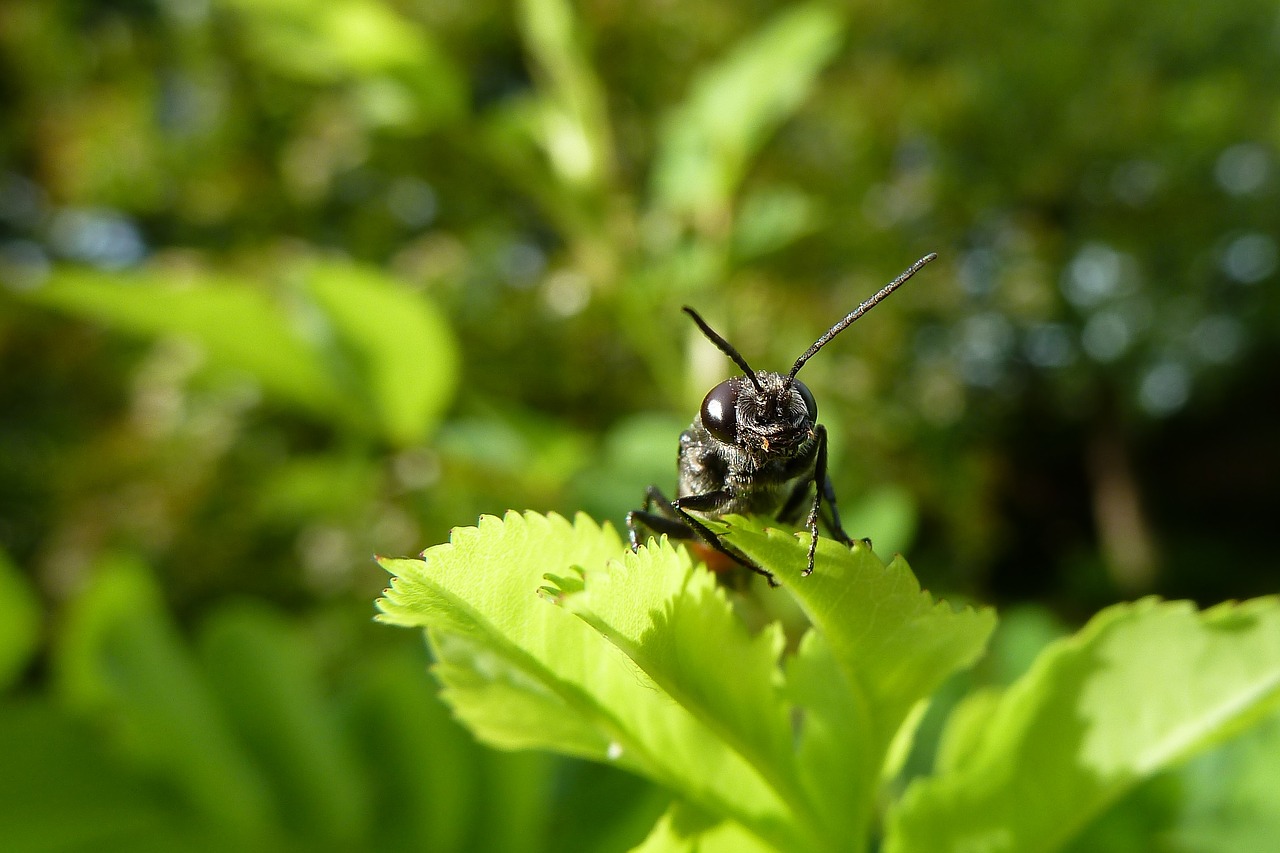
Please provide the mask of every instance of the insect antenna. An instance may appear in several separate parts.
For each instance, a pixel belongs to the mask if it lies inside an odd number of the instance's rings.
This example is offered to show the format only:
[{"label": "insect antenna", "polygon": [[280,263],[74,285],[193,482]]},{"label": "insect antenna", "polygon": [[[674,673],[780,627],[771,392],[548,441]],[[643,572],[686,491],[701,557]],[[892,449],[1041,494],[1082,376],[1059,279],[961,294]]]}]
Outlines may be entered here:
[{"label": "insect antenna", "polygon": [[931,253],[918,260],[896,278],[858,306],[834,325],[824,334],[803,354],[798,358],[787,376],[788,385],[806,362],[837,335],[884,299],[913,276],[924,266],[937,258],[937,253]]},{"label": "insect antenna", "polygon": [[711,328],[690,306],[684,306],[683,310],[693,319],[705,336],[742,369],[757,391],[763,394],[765,393],[756,376],[755,372],[746,361],[744,357],[728,342]]}]

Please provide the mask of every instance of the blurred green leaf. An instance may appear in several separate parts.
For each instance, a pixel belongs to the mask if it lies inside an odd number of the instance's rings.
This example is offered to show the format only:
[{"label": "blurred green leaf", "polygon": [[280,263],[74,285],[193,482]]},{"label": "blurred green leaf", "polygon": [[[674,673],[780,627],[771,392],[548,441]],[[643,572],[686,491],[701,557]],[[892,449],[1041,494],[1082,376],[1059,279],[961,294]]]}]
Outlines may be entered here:
[{"label": "blurred green leaf", "polygon": [[646,413],[624,418],[614,423],[605,435],[596,457],[575,472],[568,501],[594,517],[621,520],[626,512],[637,507],[642,499],[645,485],[654,484],[668,492],[675,481],[676,471],[674,459],[678,436],[688,425],[688,419],[661,414]]},{"label": "blurred green leaf", "polygon": [[258,604],[221,608],[203,628],[200,651],[209,682],[229,723],[263,774],[269,777],[283,823],[294,837],[338,848],[354,846],[366,833],[370,807],[355,757],[348,751],[338,721],[324,695],[319,678],[319,660],[298,631],[281,618]]},{"label": "blurred green leaf", "polygon": [[1280,775],[1276,771],[1277,758],[1280,754],[1280,715],[1273,714],[1270,719],[1220,748],[1197,758],[1175,772],[1180,794],[1176,825],[1165,831],[1172,840],[1170,846],[1190,850],[1227,852],[1267,849],[1280,835]]},{"label": "blurred green leaf", "polygon": [[463,851],[475,848],[473,842],[482,811],[491,798],[483,791],[481,750],[448,713],[427,677],[426,654],[401,652],[363,661],[352,698],[351,735],[369,767],[368,776],[377,802],[395,805],[380,810],[370,836],[376,849],[400,851]]},{"label": "blurred green leaf", "polygon": [[877,550],[883,553],[896,554],[905,554],[914,540],[918,523],[918,513],[916,500],[908,490],[900,486],[888,485],[871,491],[848,505],[841,503],[841,516],[850,519],[856,519],[857,530],[872,540]]},{"label": "blurred green leaf", "polygon": [[1029,673],[998,698],[984,692],[960,710],[955,731],[949,733],[937,776],[915,782],[890,817],[888,851],[961,850],[979,842],[992,850],[1060,850],[1097,816],[1144,779],[1240,731],[1276,707],[1280,699],[1280,600],[1270,598],[1222,605],[1200,613],[1187,602],[1162,603],[1153,598],[1104,610],[1074,637],[1057,642],[1039,658]]},{"label": "blurred green leaf", "polygon": [[485,811],[475,849],[524,853],[537,853],[545,847],[544,839],[548,837],[549,817],[547,805],[551,798],[555,757],[540,752],[485,752],[482,762],[485,768]]},{"label": "blurred green leaf", "polygon": [[25,578],[12,563],[4,551],[0,549],[0,693],[19,676],[37,647],[39,641],[41,614],[35,592]]},{"label": "blurred green leaf", "polygon": [[[319,84],[352,83],[373,124],[402,126],[417,130],[454,120],[464,113],[467,95],[463,77],[432,33],[388,4],[363,0],[225,0],[237,12],[256,62],[285,76]],[[377,102],[395,98],[396,109],[378,108]]]},{"label": "blurred green leaf", "polygon": [[382,470],[364,453],[335,454],[330,453],[304,458],[292,458],[263,472],[263,477],[254,495],[253,512],[259,519],[289,523],[307,523],[334,516],[352,518],[375,501],[381,486]]},{"label": "blurred green leaf", "polygon": [[308,273],[309,288],[332,322],[339,337],[348,345],[363,371],[366,386],[386,435],[394,444],[409,445],[423,441],[436,424],[452,398],[458,379],[458,351],[447,322],[426,298],[372,268],[320,264]]},{"label": "blurred green leaf", "polygon": [[174,786],[208,821],[243,840],[260,844],[271,837],[276,803],[267,784],[241,748],[165,614],[157,589],[144,568],[130,559],[105,560],[90,585],[73,604],[63,627],[56,662],[59,692],[68,706],[79,714],[106,722],[108,739],[120,755]]},{"label": "blurred green leaf", "polygon": [[769,853],[772,849],[731,821],[716,820],[683,803],[677,803],[672,805],[656,824],[644,842],[633,849],[632,853]]},{"label": "blurred green leaf", "polygon": [[197,341],[214,361],[245,372],[261,383],[266,391],[327,418],[356,418],[355,410],[323,366],[315,351],[303,340],[291,318],[261,290],[249,284],[222,275],[200,276],[183,284],[172,283],[162,272],[109,273],[60,267],[45,286],[28,294],[32,301],[115,326],[126,332],[151,336],[178,335]]},{"label": "blurred green leaf", "polygon": [[818,205],[814,196],[795,187],[773,186],[759,189],[744,196],[735,216],[733,238],[733,251],[739,261],[747,261],[784,248],[815,230],[819,224]]},{"label": "blurred green leaf", "polygon": [[749,161],[776,128],[797,109],[810,92],[822,67],[836,55],[844,26],[840,15],[827,4],[810,3],[786,8],[714,66],[698,71],[687,99],[666,119],[654,165],[653,184],[658,205],[665,209],[697,220],[717,220],[727,214],[729,203],[745,174]]},{"label": "blurred green leaf", "polygon": [[582,40],[582,34],[572,6],[564,0],[522,0],[517,4],[518,20],[526,46],[539,79],[536,134],[554,171],[565,185],[600,190],[612,169],[612,144],[603,86],[590,65]]},{"label": "blurred green leaf", "polygon": [[27,853],[79,850],[124,850],[160,853],[167,850],[217,851],[244,839],[222,834],[217,829],[157,794],[154,784],[113,755],[94,727],[71,717],[47,697],[0,703],[0,820],[0,837],[6,850]]}]

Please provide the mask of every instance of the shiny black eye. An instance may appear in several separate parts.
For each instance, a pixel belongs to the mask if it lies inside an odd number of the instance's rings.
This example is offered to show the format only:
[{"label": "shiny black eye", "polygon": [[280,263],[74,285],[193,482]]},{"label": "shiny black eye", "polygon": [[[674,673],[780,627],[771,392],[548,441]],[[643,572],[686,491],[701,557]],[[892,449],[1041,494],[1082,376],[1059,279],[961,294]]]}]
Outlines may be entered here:
[{"label": "shiny black eye", "polygon": [[736,440],[736,405],[738,394],[738,380],[731,379],[720,383],[707,394],[701,406],[701,418],[703,426],[717,439],[726,443],[733,444]]},{"label": "shiny black eye", "polygon": [[793,385],[800,395],[803,400],[807,410],[809,420],[815,422],[817,418],[817,405],[816,400],[811,392],[804,383],[798,380],[793,380]]}]

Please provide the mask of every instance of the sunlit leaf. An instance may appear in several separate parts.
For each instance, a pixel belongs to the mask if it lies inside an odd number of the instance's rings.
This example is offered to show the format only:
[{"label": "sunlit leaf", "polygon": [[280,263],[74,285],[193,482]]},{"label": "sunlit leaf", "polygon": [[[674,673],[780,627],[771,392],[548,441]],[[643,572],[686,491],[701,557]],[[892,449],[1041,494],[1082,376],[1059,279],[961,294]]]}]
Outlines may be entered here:
[{"label": "sunlit leaf", "polygon": [[985,693],[957,717],[957,730],[949,732],[937,776],[913,784],[892,816],[887,846],[890,851],[1002,850],[1047,851],[1062,849],[1098,815],[1144,779],[1248,726],[1280,703],[1280,600],[1268,598],[1198,612],[1188,603],[1149,599],[1104,610],[1077,635],[1051,645],[1027,674],[997,700]]},{"label": "sunlit leaf", "polygon": [[564,605],[617,646],[668,694],[745,758],[771,785],[797,815],[807,820],[792,759],[792,732],[789,706],[783,701],[778,663],[784,641],[779,625],[774,624],[752,637],[710,572],[694,570],[688,557],[663,541],[609,564],[559,582]]},{"label": "sunlit leaf", "polygon": [[800,703],[808,708],[812,718],[802,735],[800,764],[809,793],[820,804],[819,813],[839,823],[831,831],[866,833],[875,790],[896,734],[918,703],[930,696],[947,677],[973,663],[981,653],[996,621],[991,610],[956,609],[924,592],[901,556],[886,565],[862,543],[851,549],[827,538],[819,539],[815,572],[807,577],[800,576],[807,564],[808,538],[761,525],[758,521],[732,518],[724,540],[775,574],[816,628],[788,667],[788,679]]},{"label": "sunlit leaf", "polygon": [[[483,519],[479,528],[455,530],[450,545],[430,549],[421,560],[383,560],[397,577],[380,606],[387,622],[426,626],[440,663],[436,671],[459,718],[486,740],[507,748],[543,748],[617,763],[668,787],[712,825],[735,826],[782,850],[863,849],[885,757],[909,712],[937,683],[975,656],[990,629],[990,615],[939,605],[919,589],[903,562],[887,568],[870,551],[825,543],[816,576],[800,580],[807,547],[794,536],[766,531],[754,522],[734,521],[733,544],[760,550],[814,618],[815,628],[784,663],[782,629],[774,625],[752,634],[713,576],[665,541],[628,553],[613,532],[581,518],[572,526],[557,517],[509,514],[505,520]],[[528,591],[539,586],[553,602],[531,598]]]},{"label": "sunlit leaf", "polygon": [[[761,776],[706,725],[671,698],[615,646],[573,614],[536,594],[545,576],[569,577],[573,566],[598,567],[623,553],[622,541],[610,527],[601,528],[582,516],[572,525],[560,517],[509,513],[504,519],[484,518],[478,528],[455,529],[450,543],[427,550],[422,560],[381,560],[396,577],[379,605],[384,622],[425,627],[444,663],[437,671],[456,714],[484,739],[503,745],[534,746],[614,762],[676,791],[709,813],[729,816],[759,836],[787,849],[805,849],[810,845]],[[563,720],[548,731],[541,726],[558,714]],[[691,571],[687,561],[665,571]]]},{"label": "sunlit leaf", "polygon": [[1276,774],[1276,762],[1280,752],[1280,714],[1273,714],[1267,721],[1220,748],[1195,759],[1175,772],[1181,798],[1175,826],[1167,831],[1184,849],[1227,852],[1265,849],[1280,837],[1280,774]]},{"label": "sunlit leaf", "polygon": [[633,849],[632,853],[770,853],[773,849],[747,833],[739,826],[731,822],[712,818],[683,803],[677,803],[672,805],[656,824],[644,842]]}]

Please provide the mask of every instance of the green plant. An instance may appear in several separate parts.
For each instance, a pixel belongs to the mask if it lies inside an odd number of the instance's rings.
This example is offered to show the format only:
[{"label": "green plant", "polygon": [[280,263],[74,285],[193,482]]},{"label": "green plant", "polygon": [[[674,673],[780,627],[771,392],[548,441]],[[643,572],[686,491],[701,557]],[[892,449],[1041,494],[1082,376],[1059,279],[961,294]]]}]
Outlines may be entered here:
[{"label": "green plant", "polygon": [[943,731],[934,773],[892,793],[927,702],[945,680],[978,660],[997,622],[992,609],[954,608],[924,592],[901,556],[886,565],[869,549],[819,541],[817,573],[802,580],[808,542],[750,520],[733,519],[720,527],[731,544],[777,575],[811,624],[792,645],[776,621],[753,633],[715,577],[666,541],[629,553],[614,530],[588,519],[510,513],[503,519],[487,517],[416,559],[382,559],[395,578],[379,605],[384,622],[425,628],[447,704],[479,738],[502,749],[536,748],[616,764],[672,790],[676,799],[642,850],[864,850],[880,833],[885,851],[1059,850],[1085,836],[1099,817],[1158,773],[1261,720],[1280,701],[1280,601],[1271,597],[1199,611],[1187,603],[1147,599],[1106,609],[1076,635],[1050,644],[1008,690],[977,690],[957,704]]}]

